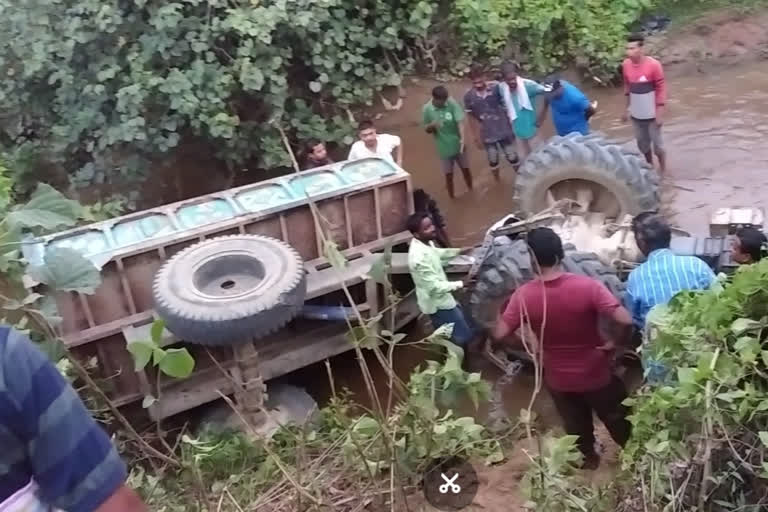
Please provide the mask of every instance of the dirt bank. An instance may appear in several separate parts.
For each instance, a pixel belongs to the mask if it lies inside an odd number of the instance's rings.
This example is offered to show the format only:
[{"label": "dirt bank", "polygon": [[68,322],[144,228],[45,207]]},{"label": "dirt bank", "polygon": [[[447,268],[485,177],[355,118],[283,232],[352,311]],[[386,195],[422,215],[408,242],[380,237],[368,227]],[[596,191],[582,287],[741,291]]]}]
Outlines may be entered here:
[{"label": "dirt bank", "polygon": [[666,31],[650,37],[647,42],[648,52],[658,57],[665,65],[669,76],[680,76],[690,73],[706,73],[725,67],[747,63],[756,63],[768,60],[768,7],[758,8],[753,6],[749,8],[725,8],[701,15],[682,24],[673,22]]}]

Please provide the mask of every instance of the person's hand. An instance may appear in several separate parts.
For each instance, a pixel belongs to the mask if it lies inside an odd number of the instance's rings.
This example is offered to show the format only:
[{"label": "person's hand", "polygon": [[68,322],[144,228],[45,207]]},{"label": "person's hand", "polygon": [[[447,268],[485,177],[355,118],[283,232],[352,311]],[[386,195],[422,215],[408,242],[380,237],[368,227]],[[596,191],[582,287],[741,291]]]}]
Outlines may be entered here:
[{"label": "person's hand", "polygon": [[461,139],[460,142],[460,154],[464,153],[465,149],[465,143],[464,139]]},{"label": "person's hand", "polygon": [[469,246],[460,249],[459,255],[464,255],[469,254],[475,250],[475,246]]},{"label": "person's hand", "polygon": [[629,119],[629,109],[625,110],[621,117],[621,121],[623,122],[627,122]]},{"label": "person's hand", "polygon": [[656,113],[656,123],[658,126],[662,126],[664,121],[664,115],[663,110],[659,109]]},{"label": "person's hand", "polygon": [[606,352],[611,352],[615,350],[616,349],[616,345],[615,341],[611,340],[607,340],[601,345],[596,347],[597,349],[598,350]]},{"label": "person's hand", "polygon": [[476,277],[468,274],[462,278],[462,282],[464,286],[464,287],[468,287],[475,283],[476,281]]},{"label": "person's hand", "polygon": [[484,144],[482,140],[480,138],[476,138],[475,141],[476,148],[481,150],[484,149]]},{"label": "person's hand", "polygon": [[535,124],[536,128],[540,128],[543,124],[543,120],[539,118],[540,119],[537,119]]}]

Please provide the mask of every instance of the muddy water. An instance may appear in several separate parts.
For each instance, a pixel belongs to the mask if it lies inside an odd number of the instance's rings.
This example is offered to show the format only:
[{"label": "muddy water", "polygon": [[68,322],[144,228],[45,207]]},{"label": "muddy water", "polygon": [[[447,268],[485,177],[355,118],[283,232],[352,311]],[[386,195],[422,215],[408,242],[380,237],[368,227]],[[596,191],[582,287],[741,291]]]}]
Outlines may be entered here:
[{"label": "muddy water", "polygon": [[[664,134],[669,156],[669,170],[664,185],[664,196],[676,214],[674,220],[680,227],[698,234],[706,234],[709,217],[715,208],[763,205],[768,191],[768,67],[749,69],[728,69],[716,74],[668,78],[669,102]],[[473,192],[466,192],[457,174],[457,198],[453,202],[447,197],[432,140],[419,126],[420,107],[427,100],[433,83],[423,82],[410,88],[402,110],[381,120],[381,129],[399,133],[405,142],[404,167],[413,174],[415,185],[424,188],[436,197],[447,219],[449,230],[456,245],[477,242],[490,224],[511,210],[514,175],[510,169],[504,169],[504,184],[495,183],[489,173],[483,152],[470,147],[470,161],[477,183]],[[621,90],[588,90],[589,97],[599,100],[599,111],[591,122],[592,129],[606,134],[634,148],[631,125],[619,122],[625,100]],[[454,98],[461,99],[468,86],[464,82],[447,86]],[[554,133],[549,120],[539,135],[539,144]]]},{"label": "muddy water", "polygon": [[[768,69],[761,70],[732,68],[717,74],[668,78],[669,101],[664,132],[669,161],[669,169],[663,184],[663,199],[680,227],[699,235],[706,235],[710,215],[717,207],[765,206],[768,195]],[[496,183],[488,171],[484,153],[476,148],[470,148],[470,163],[475,176],[475,189],[467,192],[457,172],[456,179],[458,198],[451,200],[447,196],[432,139],[420,127],[421,106],[427,101],[433,83],[425,81],[411,85],[401,111],[386,116],[379,122],[380,130],[400,135],[404,142],[404,166],[412,175],[416,186],[424,188],[436,198],[447,220],[449,231],[455,246],[477,243],[485,231],[493,222],[512,210],[513,185],[514,176],[510,168],[503,170],[503,183]],[[600,102],[598,114],[592,120],[592,129],[605,133],[630,147],[634,147],[631,125],[619,122],[625,99],[621,90],[588,90],[590,96]],[[346,386],[362,404],[370,405],[354,355],[347,353],[331,361],[337,392]],[[319,364],[305,369],[292,376],[322,403],[332,394],[325,365]],[[504,408],[514,416],[526,405],[533,388],[533,378],[523,373],[504,393]],[[430,354],[421,347],[404,347],[397,350],[395,360],[396,371],[403,379]],[[544,395],[535,408],[547,424],[557,423],[557,418],[550,400]],[[385,391],[386,376],[372,358],[370,362],[380,393]],[[447,85],[454,98],[460,99],[468,86],[465,82]],[[549,120],[539,136],[539,144],[554,133]],[[500,376],[496,368],[482,368],[484,375],[492,381]],[[418,328],[411,333],[411,339],[418,339],[423,331]],[[480,410],[478,416],[483,417],[486,410]]]}]

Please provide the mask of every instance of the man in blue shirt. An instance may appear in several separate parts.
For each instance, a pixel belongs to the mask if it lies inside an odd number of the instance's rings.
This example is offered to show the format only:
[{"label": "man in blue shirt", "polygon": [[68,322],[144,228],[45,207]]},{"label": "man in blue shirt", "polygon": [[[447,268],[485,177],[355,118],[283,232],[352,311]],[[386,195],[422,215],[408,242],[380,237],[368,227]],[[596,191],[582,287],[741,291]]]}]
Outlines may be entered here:
[{"label": "man in blue shirt", "polygon": [[54,509],[76,512],[147,512],[147,508],[136,494],[125,485],[126,469],[106,432],[95,422],[74,390],[42,352],[25,336],[5,326],[0,326],[0,510],[35,512],[49,512]]},{"label": "man in blue shirt", "polygon": [[561,136],[576,132],[585,135],[589,133],[588,119],[596,112],[595,105],[590,103],[586,96],[575,86],[564,80],[556,79],[549,79],[548,84],[552,89],[546,96],[545,105],[537,119],[537,127],[541,126],[548,111],[551,107],[553,121],[557,134]]},{"label": "man in blue shirt", "polygon": [[644,329],[645,319],[650,309],[659,304],[665,304],[680,291],[708,289],[715,281],[716,276],[707,264],[697,257],[676,255],[669,249],[671,240],[671,229],[664,219],[654,214],[640,214],[633,222],[633,229],[638,247],[646,256],[646,261],[630,273],[627,283],[626,306],[632,315],[635,326],[639,329]]}]

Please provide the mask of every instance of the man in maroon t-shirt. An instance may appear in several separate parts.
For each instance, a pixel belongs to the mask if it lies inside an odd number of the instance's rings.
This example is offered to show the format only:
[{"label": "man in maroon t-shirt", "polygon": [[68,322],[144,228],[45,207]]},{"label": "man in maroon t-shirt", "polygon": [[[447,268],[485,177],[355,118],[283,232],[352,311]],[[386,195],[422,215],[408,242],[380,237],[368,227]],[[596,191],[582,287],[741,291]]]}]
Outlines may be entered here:
[{"label": "man in maroon t-shirt", "polygon": [[549,228],[538,228],[529,232],[527,239],[535,269],[539,269],[539,278],[525,284],[515,291],[497,322],[492,336],[495,341],[501,341],[524,325],[530,325],[543,370],[544,382],[552,397],[568,434],[579,436],[578,445],[584,456],[584,469],[595,469],[599,464],[599,457],[594,448],[595,441],[592,416],[593,410],[605,425],[612,437],[619,445],[624,446],[630,435],[631,425],[626,418],[628,410],[622,403],[627,396],[623,382],[613,374],[613,356],[615,342],[603,339],[599,326],[600,317],[610,318],[628,332],[632,323],[630,315],[602,283],[585,276],[568,273],[561,270],[560,263],[564,256],[562,242],[557,234]]}]

